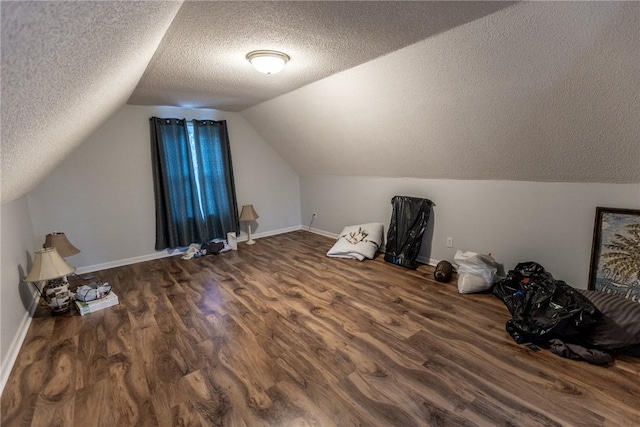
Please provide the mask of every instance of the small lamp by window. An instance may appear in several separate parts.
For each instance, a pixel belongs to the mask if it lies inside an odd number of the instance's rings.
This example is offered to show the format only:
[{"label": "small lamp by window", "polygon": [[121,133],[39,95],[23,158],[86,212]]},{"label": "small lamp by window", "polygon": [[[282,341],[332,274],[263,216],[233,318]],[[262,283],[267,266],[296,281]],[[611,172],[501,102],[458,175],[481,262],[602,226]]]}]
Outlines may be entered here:
[{"label": "small lamp by window", "polygon": [[259,216],[252,205],[250,204],[248,205],[243,205],[240,216],[239,220],[243,222],[247,222],[248,234],[248,241],[245,243],[248,245],[252,245],[256,243],[252,238],[250,221],[253,221],[259,218]]}]

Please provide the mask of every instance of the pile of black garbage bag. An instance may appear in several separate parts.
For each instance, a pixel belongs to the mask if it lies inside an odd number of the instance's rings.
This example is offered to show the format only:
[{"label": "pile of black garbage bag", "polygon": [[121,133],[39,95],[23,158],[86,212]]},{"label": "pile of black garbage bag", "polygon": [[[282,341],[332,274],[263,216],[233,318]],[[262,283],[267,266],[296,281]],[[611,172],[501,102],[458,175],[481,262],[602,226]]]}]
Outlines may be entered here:
[{"label": "pile of black garbage bag", "polygon": [[604,364],[612,362],[612,356],[606,352],[593,348],[586,344],[588,335],[601,317],[603,315],[587,297],[561,280],[557,280],[540,265],[534,262],[519,263],[505,278],[497,282],[492,289],[493,295],[502,300],[512,315],[512,319],[507,322],[506,330],[518,344],[531,343],[548,348],[554,353],[567,358],[585,360],[591,363]]}]

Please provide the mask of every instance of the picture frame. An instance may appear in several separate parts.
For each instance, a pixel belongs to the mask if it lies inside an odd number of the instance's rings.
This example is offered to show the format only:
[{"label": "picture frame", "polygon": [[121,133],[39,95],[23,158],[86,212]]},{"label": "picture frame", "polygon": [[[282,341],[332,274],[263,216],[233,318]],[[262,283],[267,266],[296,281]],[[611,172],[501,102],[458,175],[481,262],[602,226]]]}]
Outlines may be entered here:
[{"label": "picture frame", "polygon": [[640,210],[602,207],[597,207],[594,228],[589,277],[588,289],[618,295],[636,302],[640,302],[640,250]]}]

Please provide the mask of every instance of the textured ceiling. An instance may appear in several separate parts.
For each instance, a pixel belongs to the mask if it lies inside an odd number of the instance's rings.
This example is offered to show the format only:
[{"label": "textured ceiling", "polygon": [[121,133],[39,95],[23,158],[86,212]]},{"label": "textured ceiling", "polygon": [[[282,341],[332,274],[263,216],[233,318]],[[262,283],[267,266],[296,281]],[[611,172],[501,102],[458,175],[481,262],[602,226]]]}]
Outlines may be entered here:
[{"label": "textured ceiling", "polygon": [[[366,2],[356,1],[308,2],[282,2],[185,2],[173,22],[128,103],[146,105],[165,105],[219,109],[229,111],[239,111],[323,78],[504,8],[514,2]],[[290,54],[291,60],[280,74],[264,75],[255,71],[245,59],[247,52],[260,49],[273,49]]]},{"label": "textured ceiling", "polygon": [[2,150],[2,203],[10,201],[24,194],[46,176],[87,136],[115,111],[125,104],[180,6],[180,2],[76,2],[30,1],[10,2],[2,1],[0,5],[1,21],[1,76]]},{"label": "textured ceiling", "polygon": [[623,183],[640,183],[640,2],[529,2],[522,3],[440,34],[243,111],[242,116],[302,175],[318,174],[467,179]]},{"label": "textured ceiling", "polygon": [[[79,2],[1,1],[2,203],[26,194],[119,107],[125,103],[209,107],[232,111],[254,105],[242,112],[261,135],[301,174],[371,175],[439,178],[603,182],[640,182],[640,2],[529,2],[516,4],[487,2],[208,2],[139,2],[129,1]],[[255,72],[243,57],[250,50],[266,48],[284,50],[293,58],[283,72],[269,77]]]}]

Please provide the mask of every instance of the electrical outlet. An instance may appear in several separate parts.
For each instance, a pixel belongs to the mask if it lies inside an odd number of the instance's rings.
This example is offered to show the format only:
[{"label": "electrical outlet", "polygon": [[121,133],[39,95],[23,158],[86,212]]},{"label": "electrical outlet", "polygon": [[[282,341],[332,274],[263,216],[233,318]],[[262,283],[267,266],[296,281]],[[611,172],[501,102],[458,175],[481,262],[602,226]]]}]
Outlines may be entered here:
[{"label": "electrical outlet", "polygon": [[312,217],[317,218],[318,215],[315,211],[312,215]]},{"label": "electrical outlet", "polygon": [[453,246],[453,238],[451,237],[447,237],[446,240],[446,245],[448,248],[452,248]]}]

